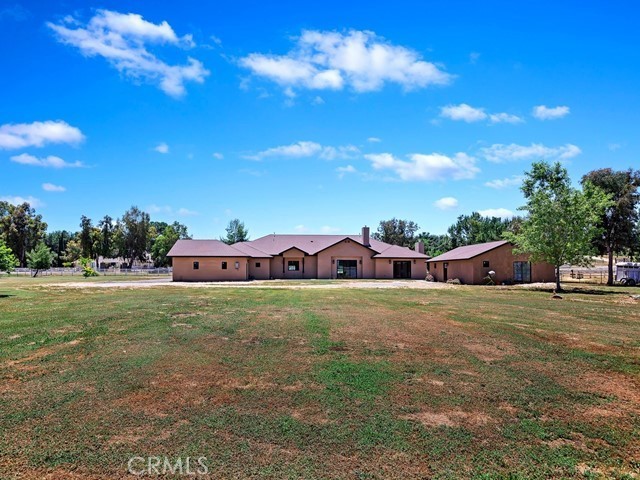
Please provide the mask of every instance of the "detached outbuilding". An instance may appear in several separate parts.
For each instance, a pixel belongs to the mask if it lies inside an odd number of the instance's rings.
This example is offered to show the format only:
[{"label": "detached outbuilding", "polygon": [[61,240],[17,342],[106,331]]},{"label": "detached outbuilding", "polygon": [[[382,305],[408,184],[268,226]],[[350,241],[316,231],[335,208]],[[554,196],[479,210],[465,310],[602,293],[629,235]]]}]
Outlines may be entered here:
[{"label": "detached outbuilding", "polygon": [[427,263],[427,271],[434,276],[435,280],[445,282],[449,279],[458,279],[464,284],[483,284],[490,271],[496,272],[492,279],[498,284],[508,283],[555,282],[555,271],[553,265],[546,263],[530,263],[528,255],[522,254],[517,255],[513,253],[514,245],[507,241],[490,242],[459,247],[436,257],[430,259]]}]

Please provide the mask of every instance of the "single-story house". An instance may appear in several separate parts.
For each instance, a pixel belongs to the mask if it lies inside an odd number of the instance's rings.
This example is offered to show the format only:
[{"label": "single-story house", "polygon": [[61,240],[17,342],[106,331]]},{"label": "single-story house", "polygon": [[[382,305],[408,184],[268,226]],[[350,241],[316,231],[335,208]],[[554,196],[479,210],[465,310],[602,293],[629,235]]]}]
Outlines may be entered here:
[{"label": "single-story house", "polygon": [[168,253],[172,260],[174,281],[217,281],[263,279],[425,279],[428,256],[424,254],[424,244],[419,241],[414,249],[392,245],[370,238],[369,227],[364,227],[360,235],[306,235],[272,234],[250,241],[228,245],[217,240],[178,240]]},{"label": "single-story house", "polygon": [[445,282],[449,279],[458,279],[464,284],[483,284],[490,271],[496,272],[492,279],[498,284],[509,282],[516,283],[549,282],[555,281],[555,271],[553,265],[546,263],[530,263],[528,255],[513,253],[514,245],[507,241],[502,240],[459,247],[443,254],[432,258],[427,263],[428,272],[437,280]]}]

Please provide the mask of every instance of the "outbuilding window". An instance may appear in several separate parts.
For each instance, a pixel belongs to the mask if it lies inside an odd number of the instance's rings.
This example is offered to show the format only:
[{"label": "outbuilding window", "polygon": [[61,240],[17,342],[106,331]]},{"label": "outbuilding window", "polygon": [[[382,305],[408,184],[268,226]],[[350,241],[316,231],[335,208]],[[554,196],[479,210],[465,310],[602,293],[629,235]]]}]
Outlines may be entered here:
[{"label": "outbuilding window", "polygon": [[225,270],[227,269],[227,263],[228,262],[224,261],[222,263],[222,269]]},{"label": "outbuilding window", "polygon": [[256,268],[260,268],[261,266],[261,262],[256,262],[255,264]]},{"label": "outbuilding window", "polygon": [[199,268],[199,263],[198,261],[194,261],[193,264],[193,268],[194,270],[198,270]]},{"label": "outbuilding window", "polygon": [[490,262],[488,260],[484,260],[482,263],[483,268],[489,268],[490,266]]}]

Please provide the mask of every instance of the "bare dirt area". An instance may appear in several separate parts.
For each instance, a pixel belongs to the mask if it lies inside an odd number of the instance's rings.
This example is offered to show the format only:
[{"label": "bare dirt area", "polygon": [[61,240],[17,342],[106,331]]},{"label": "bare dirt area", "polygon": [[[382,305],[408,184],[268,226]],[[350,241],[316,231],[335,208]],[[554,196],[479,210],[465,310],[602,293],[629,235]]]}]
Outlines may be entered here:
[{"label": "bare dirt area", "polygon": [[132,281],[86,282],[48,283],[47,287],[76,289],[81,288],[152,288],[168,286],[186,288],[258,288],[281,289],[354,289],[440,289],[455,288],[454,285],[444,283],[428,282],[421,280],[332,280],[306,280],[302,281],[296,280],[283,281],[277,280],[263,280],[232,282],[176,282],[164,279],[140,280]]}]

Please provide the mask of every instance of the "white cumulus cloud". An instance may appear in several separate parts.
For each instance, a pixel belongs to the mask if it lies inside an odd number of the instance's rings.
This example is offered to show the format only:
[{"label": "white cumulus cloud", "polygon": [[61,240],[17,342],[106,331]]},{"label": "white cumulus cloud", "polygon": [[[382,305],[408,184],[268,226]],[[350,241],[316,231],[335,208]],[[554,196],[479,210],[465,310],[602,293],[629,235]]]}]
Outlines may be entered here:
[{"label": "white cumulus cloud", "polygon": [[566,106],[548,107],[544,105],[540,105],[533,108],[532,115],[536,118],[540,120],[549,120],[558,119],[564,117],[570,113],[570,108]]},{"label": "white cumulus cloud", "polygon": [[70,163],[59,157],[51,155],[46,157],[38,157],[24,153],[22,154],[10,157],[10,160],[16,163],[26,165],[50,168],[55,168],[59,169],[64,168],[79,168],[84,166],[83,162],[78,161]]},{"label": "white cumulus cloud", "polygon": [[501,179],[497,179],[485,182],[484,185],[490,188],[499,189],[504,189],[509,188],[515,186],[521,185],[522,181],[523,181],[523,177],[519,175],[515,175],[508,178]]},{"label": "white cumulus cloud", "polygon": [[163,214],[170,217],[181,216],[181,217],[198,215],[198,212],[190,210],[186,208],[180,208],[176,209],[172,207],[167,205],[162,205],[152,204],[147,207],[147,211],[152,214]]},{"label": "white cumulus cloud", "polygon": [[225,156],[221,153],[219,152],[215,152],[212,154],[213,158],[214,158],[218,160],[222,160],[224,157]]},{"label": "white cumulus cloud", "polygon": [[292,144],[274,147],[267,149],[252,155],[247,155],[243,158],[254,160],[260,160],[273,157],[280,158],[300,158],[317,157],[325,160],[344,159],[352,158],[360,152],[358,148],[352,145],[338,146],[324,146],[318,143],[310,141],[301,141]]},{"label": "white cumulus cloud", "polygon": [[42,186],[43,190],[49,192],[65,192],[66,188],[62,186],[53,184],[51,183],[43,183]]},{"label": "white cumulus cloud", "polygon": [[463,121],[470,123],[485,120],[487,115],[482,108],[476,108],[464,103],[457,105],[449,105],[441,108],[440,116],[455,121]]},{"label": "white cumulus cloud", "polygon": [[107,10],[99,10],[85,25],[72,17],[67,17],[59,23],[47,22],[48,27],[55,31],[58,41],[78,48],[82,54],[89,57],[98,56],[105,58],[121,73],[136,80],[143,80],[156,85],[165,93],[176,98],[185,95],[185,82],[202,83],[210,73],[201,62],[191,57],[187,57],[187,63],[182,65],[171,65],[165,62],[149,51],[148,46],[169,45],[185,48],[195,46],[191,35],[177,36],[171,26],[165,21],[157,24],[144,20],[141,15],[130,13],[125,14]]},{"label": "white cumulus cloud", "polygon": [[451,82],[453,76],[447,73],[434,63],[423,60],[420,54],[406,47],[394,45],[370,31],[351,30],[346,33],[306,30],[298,37],[294,49],[285,55],[254,53],[240,59],[240,65],[252,71],[254,75],[266,78],[286,88],[302,88],[314,90],[340,90],[347,87],[357,92],[379,91],[386,83],[399,84],[406,90],[426,87],[432,85],[445,85]]},{"label": "white cumulus cloud", "polygon": [[79,129],[70,125],[63,121],[46,121],[42,122],[38,121],[32,123],[6,124],[0,126],[0,149],[16,149],[28,147],[41,147],[47,144],[76,144],[82,142],[85,137]]},{"label": "white cumulus cloud", "polygon": [[338,172],[338,178],[342,178],[347,174],[352,173],[356,173],[357,171],[355,167],[351,165],[346,165],[348,166],[340,167],[336,168],[336,172]]},{"label": "white cumulus cloud", "polygon": [[518,161],[550,160],[554,161],[567,160],[581,154],[581,149],[575,145],[571,144],[555,147],[548,147],[542,144],[521,145],[515,144],[495,144],[480,149],[481,154],[486,160],[496,163],[504,163]]},{"label": "white cumulus cloud", "polygon": [[459,203],[457,199],[453,197],[444,197],[434,202],[434,204],[438,209],[445,210],[449,210],[454,209],[458,207]]},{"label": "white cumulus cloud", "polygon": [[506,123],[515,124],[525,122],[522,118],[516,115],[502,112],[503,113],[491,114],[489,115],[489,119],[491,123]]},{"label": "white cumulus cloud", "polygon": [[453,179],[457,180],[473,178],[479,171],[474,158],[464,153],[458,153],[451,157],[437,153],[427,154],[414,154],[408,155],[408,160],[402,160],[389,153],[365,154],[365,158],[371,162],[373,168],[377,170],[392,170],[402,181],[429,181]]},{"label": "white cumulus cloud", "polygon": [[163,142],[154,147],[154,149],[155,151],[162,154],[166,154],[169,153],[169,145]]},{"label": "white cumulus cloud", "polygon": [[490,114],[486,112],[484,108],[474,107],[465,103],[463,103],[456,105],[448,105],[440,108],[440,116],[454,121],[463,121],[468,123],[472,123],[487,120],[492,124],[499,123],[509,123],[513,124],[523,122],[523,119],[519,116],[503,112]]},{"label": "white cumulus cloud", "polygon": [[505,219],[514,217],[516,215],[512,211],[505,208],[489,208],[491,209],[480,210],[477,212],[481,215],[487,217],[496,217]]},{"label": "white cumulus cloud", "polygon": [[39,200],[39,199],[32,196],[23,197],[21,196],[4,196],[0,197],[0,201],[3,201],[13,205],[20,205],[24,203],[28,203],[32,208],[38,208],[44,206],[44,203]]}]

